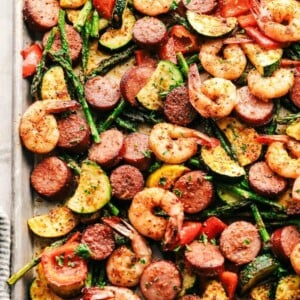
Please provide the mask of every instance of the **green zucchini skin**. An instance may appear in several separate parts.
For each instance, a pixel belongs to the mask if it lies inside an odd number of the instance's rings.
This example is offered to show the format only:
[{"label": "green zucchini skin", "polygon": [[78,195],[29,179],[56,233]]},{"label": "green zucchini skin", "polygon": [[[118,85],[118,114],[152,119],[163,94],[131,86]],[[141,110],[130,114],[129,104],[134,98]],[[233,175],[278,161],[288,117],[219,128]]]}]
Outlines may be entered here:
[{"label": "green zucchini skin", "polygon": [[115,4],[112,16],[111,23],[112,27],[119,29],[122,26],[123,18],[124,13],[127,6],[128,0],[116,0],[116,4]]},{"label": "green zucchini skin", "polygon": [[279,263],[278,262],[272,255],[268,254],[263,254],[259,256],[258,256],[251,262],[244,267],[241,271],[239,276],[240,282],[241,293],[243,294],[259,282],[267,277],[279,267]]}]

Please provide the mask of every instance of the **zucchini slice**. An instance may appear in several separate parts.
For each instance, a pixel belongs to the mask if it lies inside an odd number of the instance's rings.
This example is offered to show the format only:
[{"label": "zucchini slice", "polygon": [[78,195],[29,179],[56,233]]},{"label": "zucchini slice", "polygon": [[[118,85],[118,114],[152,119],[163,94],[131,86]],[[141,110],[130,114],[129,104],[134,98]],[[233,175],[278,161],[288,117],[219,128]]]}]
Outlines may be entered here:
[{"label": "zucchini slice", "polygon": [[256,161],[260,157],[262,149],[262,144],[256,141],[258,134],[255,129],[251,127],[247,127],[235,118],[231,117],[226,117],[216,122],[217,124],[224,133],[231,145],[232,150],[236,155],[238,161],[241,166],[245,166],[250,164]]},{"label": "zucchini slice", "polygon": [[202,147],[201,150],[201,156],[203,161],[210,170],[217,176],[227,181],[236,181],[240,179],[245,175],[245,171],[243,167],[240,166],[238,162],[234,160],[229,156],[221,145],[212,148]]},{"label": "zucchini slice", "polygon": [[258,45],[254,43],[241,43],[241,46],[244,52],[248,58],[254,66],[262,76],[271,76],[274,71],[278,69],[283,54],[283,50],[281,49],[282,48],[266,50],[268,49],[263,49]]},{"label": "zucchini slice", "polygon": [[47,214],[33,217],[28,220],[28,225],[31,231],[38,236],[45,238],[56,238],[64,236],[76,227],[79,222],[79,218],[68,208],[64,206],[60,207],[57,207],[50,210]]},{"label": "zucchini slice", "polygon": [[31,284],[30,287],[30,292],[29,290],[31,300],[62,300],[62,298],[58,296],[49,288],[47,283],[45,279],[41,279],[35,278]]},{"label": "zucchini slice", "polygon": [[[252,300],[271,300],[271,295],[273,287],[271,283],[262,283],[264,284],[260,284],[251,289],[250,294]],[[281,299],[283,299],[282,297]]]},{"label": "zucchini slice", "polygon": [[127,6],[128,0],[116,0],[116,1],[112,15],[111,24],[114,28],[121,28],[124,16],[125,10]]},{"label": "zucchini slice", "polygon": [[85,4],[86,0],[60,0],[60,6],[63,8],[67,8],[72,9],[79,8]]},{"label": "zucchini slice", "polygon": [[71,100],[71,98],[69,94],[67,85],[64,74],[63,68],[59,66],[54,66],[45,72],[45,73],[42,80],[41,87],[41,92],[40,90],[42,100],[51,99]]},{"label": "zucchini slice", "polygon": [[224,18],[217,16],[207,15],[203,14],[199,14],[193,11],[188,10],[186,14],[188,22],[189,22],[193,29],[203,36],[212,37],[219,37],[227,34],[231,32],[237,25],[237,18],[233,17]]},{"label": "zucchini slice", "polygon": [[136,20],[134,15],[131,11],[130,9],[126,8],[124,14],[123,13],[122,25],[120,29],[115,29],[109,28],[106,32],[102,34],[99,41],[100,45],[101,45],[111,50],[115,50],[125,46],[127,44],[132,40],[133,33],[133,27],[135,23]]},{"label": "zucchini slice", "polygon": [[251,262],[244,267],[241,271],[239,276],[240,282],[241,292],[244,293],[255,285],[260,281],[264,279],[268,276],[279,267],[279,263],[275,259],[274,257],[268,254],[263,254],[259,256],[258,256]]},{"label": "zucchini slice", "polygon": [[217,194],[222,201],[229,205],[233,206],[238,203],[242,200],[239,196],[232,192],[230,190],[220,186],[217,186],[216,189]]},{"label": "zucchini slice", "polygon": [[163,105],[163,101],[160,95],[162,92],[166,92],[175,87],[180,85],[183,81],[182,75],[179,69],[175,64],[171,62],[166,60],[161,60],[158,64],[154,72],[147,83],[139,92],[136,97],[139,102],[146,108],[150,110],[157,110],[162,109]]},{"label": "zucchini slice", "polygon": [[110,200],[111,196],[111,188],[110,184],[109,179],[99,165],[91,161],[87,160],[82,163],[80,177],[78,186],[74,194],[67,202],[67,206],[73,211],[77,213],[83,214],[87,214],[95,212],[102,208]]},{"label": "zucchini slice", "polygon": [[201,298],[201,300],[212,300],[216,299],[221,300],[227,300],[228,298],[228,297],[223,286],[219,281],[215,280],[211,280],[206,287],[203,295]]},{"label": "zucchini slice", "polygon": [[280,279],[280,280],[277,286],[275,296],[275,300],[279,300],[286,299],[295,300],[299,299],[300,295],[300,276],[298,275],[289,275]]},{"label": "zucchini slice", "polygon": [[172,165],[166,164],[161,167],[150,174],[146,181],[146,187],[162,187],[160,188],[168,189],[172,187],[177,179],[185,173],[189,171],[190,169],[183,165]]},{"label": "zucchini slice", "polygon": [[298,141],[300,141],[300,119],[298,119],[292,123],[291,124],[287,126],[286,130],[286,134],[291,137]]}]

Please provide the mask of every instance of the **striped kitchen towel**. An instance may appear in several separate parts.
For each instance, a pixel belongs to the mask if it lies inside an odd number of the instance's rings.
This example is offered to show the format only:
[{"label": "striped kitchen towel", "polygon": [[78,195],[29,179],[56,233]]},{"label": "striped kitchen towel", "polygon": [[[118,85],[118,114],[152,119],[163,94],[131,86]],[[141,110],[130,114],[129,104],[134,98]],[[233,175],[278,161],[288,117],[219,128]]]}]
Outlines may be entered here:
[{"label": "striped kitchen towel", "polygon": [[0,208],[0,299],[3,300],[8,300],[10,299],[9,292],[9,288],[6,282],[10,274],[10,251],[11,247],[10,228],[10,222],[8,217],[6,213]]}]

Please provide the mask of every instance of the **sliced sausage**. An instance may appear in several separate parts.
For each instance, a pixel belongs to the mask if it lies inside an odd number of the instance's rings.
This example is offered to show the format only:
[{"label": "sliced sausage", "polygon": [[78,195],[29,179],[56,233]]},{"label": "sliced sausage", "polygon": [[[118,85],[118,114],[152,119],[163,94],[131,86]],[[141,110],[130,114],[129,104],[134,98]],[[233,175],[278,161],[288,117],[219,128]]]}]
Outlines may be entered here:
[{"label": "sliced sausage", "polygon": [[276,229],[273,233],[271,237],[271,241],[272,249],[273,253],[279,258],[285,261],[287,261],[289,258],[293,249],[300,241],[300,233],[296,226],[292,225],[288,226],[285,226],[281,228]]},{"label": "sliced sausage", "polygon": [[298,243],[293,249],[291,254],[290,257],[291,264],[293,268],[296,273],[296,274],[300,275],[300,243]]},{"label": "sliced sausage", "polygon": [[202,14],[210,13],[216,6],[216,5],[218,2],[214,0],[183,0],[182,2],[187,9],[193,11],[197,13]]},{"label": "sliced sausage", "polygon": [[115,247],[115,243],[113,231],[109,225],[97,223],[87,227],[82,234],[81,243],[86,244],[91,252],[91,258],[95,260],[103,260],[107,258],[113,251]]},{"label": "sliced sausage", "polygon": [[122,165],[113,170],[110,176],[110,180],[112,189],[112,195],[121,200],[129,200],[133,198],[137,193],[143,189],[144,185],[144,179],[142,174],[139,169],[133,166],[129,165]]},{"label": "sliced sausage", "polygon": [[238,118],[247,124],[251,126],[261,126],[266,124],[270,122],[273,116],[274,104],[272,101],[266,102],[259,99],[250,93],[249,89],[246,85],[238,90],[238,102],[234,110]]},{"label": "sliced sausage", "polygon": [[33,189],[40,195],[50,200],[61,200],[65,198],[69,193],[72,182],[72,173],[70,169],[64,161],[55,156],[51,156],[40,161],[36,166],[32,172],[30,178]]},{"label": "sliced sausage", "polygon": [[122,132],[116,129],[111,129],[105,131],[100,134],[100,143],[93,143],[89,150],[89,154],[88,155],[89,159],[96,162],[102,166],[109,168],[114,166],[120,162],[122,158],[124,137]]},{"label": "sliced sausage", "polygon": [[85,96],[90,105],[96,109],[101,110],[110,110],[116,106],[120,98],[120,90],[118,85],[105,77],[99,76],[95,76],[87,81],[85,85]]},{"label": "sliced sausage", "polygon": [[154,0],[150,1],[146,0],[133,0],[133,5],[136,10],[145,15],[151,16],[155,16],[166,13],[169,11],[171,6],[173,2],[173,0]]},{"label": "sliced sausage", "polygon": [[149,145],[149,136],[145,134],[136,132],[130,134],[126,136],[124,143],[124,150],[123,157],[125,162],[136,167],[140,170],[147,170],[151,163],[151,153]]},{"label": "sliced sausage", "polygon": [[295,74],[297,75],[294,78],[294,83],[291,89],[289,94],[290,96],[291,101],[299,108],[300,108],[300,76],[299,74]]},{"label": "sliced sausage", "polygon": [[186,86],[181,86],[174,89],[168,94],[164,103],[164,108],[163,106],[164,113],[167,119],[172,123],[177,125],[186,126],[194,120],[196,116],[196,111],[191,104],[189,100],[189,95],[188,90]]},{"label": "sliced sausage", "polygon": [[239,265],[245,264],[250,262],[256,257],[259,252],[261,248],[261,240],[257,229],[254,225],[249,222],[243,221],[237,221],[232,223],[221,233],[220,240],[220,249],[225,257],[236,264]]},{"label": "sliced sausage", "polygon": [[23,12],[23,16],[25,21],[28,25],[30,27],[34,30],[39,31],[46,31],[57,25],[58,21],[59,11],[60,6],[58,0],[24,0]]},{"label": "sliced sausage", "polygon": [[[76,62],[78,60],[81,53],[82,45],[83,44],[82,39],[79,33],[75,30],[73,26],[66,24],[65,27],[66,35],[69,46],[70,51],[70,55],[72,62]],[[62,49],[62,45],[60,32],[57,32],[54,39],[51,49],[51,51],[55,53],[56,52]],[[47,32],[44,36],[42,42],[44,47],[46,46],[49,36],[50,32]]]},{"label": "sliced sausage", "polygon": [[170,261],[162,260],[153,262],[147,266],[142,274],[140,282],[140,288],[142,293],[146,299],[151,300],[159,300],[163,299],[166,300],[170,300],[175,299],[181,288],[181,279],[179,271],[175,265]]},{"label": "sliced sausage", "polygon": [[269,197],[275,197],[281,193],[285,190],[287,186],[287,182],[286,178],[282,177],[279,175],[273,172],[265,161],[255,162],[250,168],[249,171],[249,183],[251,188],[256,192],[261,195]]},{"label": "sliced sausage", "polygon": [[71,114],[64,118],[58,120],[59,138],[57,146],[68,151],[75,153],[81,153],[87,151],[90,145],[91,138],[90,137],[90,129],[85,119],[78,114]]},{"label": "sliced sausage", "polygon": [[149,49],[154,49],[159,46],[164,42],[168,35],[167,28],[165,24],[159,19],[154,17],[150,17],[146,16],[136,21],[133,28],[133,38],[137,44],[143,47],[147,47]]},{"label": "sliced sausage", "polygon": [[139,66],[133,67],[126,71],[123,75],[121,79],[120,85],[120,89],[121,93],[125,100],[127,100],[131,105],[135,106],[139,105],[135,97],[138,93],[146,84],[155,70],[155,68],[150,66],[146,66],[142,65],[143,66]]},{"label": "sliced sausage", "polygon": [[223,272],[225,259],[218,247],[210,243],[203,243],[196,240],[188,245],[188,250],[186,250],[184,256],[186,265],[192,269],[196,273],[200,275],[211,276],[215,276]]},{"label": "sliced sausage", "polygon": [[211,202],[213,195],[213,187],[212,183],[204,178],[205,173],[197,170],[198,171],[192,171],[187,173],[182,176],[175,182],[174,186],[173,191],[179,198],[183,202],[184,206],[184,211],[191,214],[200,212],[206,208]]}]

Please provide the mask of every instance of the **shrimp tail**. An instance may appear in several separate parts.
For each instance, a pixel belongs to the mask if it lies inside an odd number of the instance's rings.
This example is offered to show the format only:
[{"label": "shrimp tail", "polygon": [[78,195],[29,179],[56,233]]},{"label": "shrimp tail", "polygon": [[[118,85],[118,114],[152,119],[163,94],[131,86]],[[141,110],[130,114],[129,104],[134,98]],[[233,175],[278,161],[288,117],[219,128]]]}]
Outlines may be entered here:
[{"label": "shrimp tail", "polygon": [[208,136],[207,135],[200,132],[199,133],[198,135],[199,139],[198,138],[197,142],[199,145],[208,146],[209,148],[213,148],[218,146],[220,143],[220,141],[216,138]]},{"label": "shrimp tail", "polygon": [[[103,217],[102,220],[103,222],[111,227],[119,233],[129,238],[132,238],[134,233],[137,231],[129,224],[129,223],[122,219],[118,217]],[[120,224],[123,223],[124,225]]]},{"label": "shrimp tail", "polygon": [[167,225],[163,243],[163,250],[165,251],[169,251],[174,249],[178,244],[180,238],[179,234],[180,230],[179,226],[178,221],[176,218],[172,218],[172,216],[169,220]]}]

